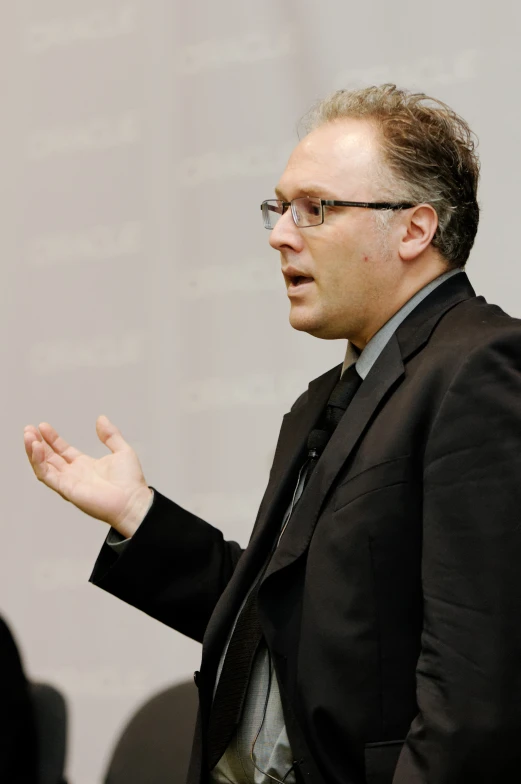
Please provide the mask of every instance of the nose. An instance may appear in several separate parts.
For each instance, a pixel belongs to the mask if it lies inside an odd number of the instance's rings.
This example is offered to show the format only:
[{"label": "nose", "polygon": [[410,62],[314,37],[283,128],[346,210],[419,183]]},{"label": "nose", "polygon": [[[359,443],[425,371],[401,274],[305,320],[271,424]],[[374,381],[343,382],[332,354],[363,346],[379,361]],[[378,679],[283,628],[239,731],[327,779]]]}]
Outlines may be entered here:
[{"label": "nose", "polygon": [[280,252],[284,249],[291,249],[295,252],[299,252],[303,247],[303,241],[302,232],[295,224],[289,208],[279,219],[274,228],[270,231],[269,242],[272,248]]}]

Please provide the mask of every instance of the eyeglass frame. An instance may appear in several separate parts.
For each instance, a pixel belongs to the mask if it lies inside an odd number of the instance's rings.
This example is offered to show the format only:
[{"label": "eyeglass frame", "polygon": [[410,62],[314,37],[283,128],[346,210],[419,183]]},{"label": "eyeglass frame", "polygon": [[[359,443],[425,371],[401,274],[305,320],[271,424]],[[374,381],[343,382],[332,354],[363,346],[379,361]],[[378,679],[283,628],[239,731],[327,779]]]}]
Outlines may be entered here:
[{"label": "eyeglass frame", "polygon": [[[272,202],[276,202],[282,205],[283,211],[280,216],[284,215],[288,207],[291,207],[293,220],[297,228],[308,228],[324,224],[324,206],[336,206],[355,207],[380,210],[399,210],[413,208],[415,204],[407,202],[365,202],[343,201],[326,199],[322,199],[318,197],[305,197],[298,197],[288,202],[278,199],[271,199],[265,200],[261,203],[260,208],[264,215],[264,206]],[[317,223],[310,224],[303,226],[299,226],[295,214],[295,209],[292,203],[301,199],[306,199],[313,200],[320,203],[321,209],[321,220]],[[264,228],[272,231],[274,227],[266,225],[266,220],[264,220]]]}]

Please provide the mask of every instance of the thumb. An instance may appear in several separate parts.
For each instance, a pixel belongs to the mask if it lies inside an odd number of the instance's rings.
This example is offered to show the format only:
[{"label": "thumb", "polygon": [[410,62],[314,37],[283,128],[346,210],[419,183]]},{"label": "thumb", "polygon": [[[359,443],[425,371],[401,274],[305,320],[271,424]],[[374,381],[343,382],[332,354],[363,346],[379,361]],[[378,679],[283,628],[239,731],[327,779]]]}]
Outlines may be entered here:
[{"label": "thumb", "polygon": [[116,426],[112,424],[106,416],[102,415],[97,418],[96,425],[96,431],[99,439],[109,448],[111,452],[115,453],[129,448],[128,444],[123,438],[120,432]]}]

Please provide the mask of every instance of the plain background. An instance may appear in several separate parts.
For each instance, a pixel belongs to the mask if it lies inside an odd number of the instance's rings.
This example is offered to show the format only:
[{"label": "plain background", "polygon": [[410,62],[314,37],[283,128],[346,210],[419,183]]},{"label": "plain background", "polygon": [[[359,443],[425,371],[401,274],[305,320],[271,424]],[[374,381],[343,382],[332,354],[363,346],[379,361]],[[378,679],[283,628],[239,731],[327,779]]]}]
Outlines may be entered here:
[{"label": "plain background", "polygon": [[23,451],[22,426],[49,420],[71,443],[93,455],[104,454],[93,429],[97,414],[107,413],[139,452],[149,483],[221,528],[230,537],[246,544],[267,478],[281,417],[311,379],[343,359],[344,344],[322,342],[291,330],[280,265],[261,223],[259,203],[270,196],[297,137],[297,122],[314,101],[333,90],[390,81],[440,97],[466,118],[480,139],[482,223],[467,271],[476,290],[514,315],[521,315],[519,255],[521,157],[519,143],[520,5],[500,0],[494,3],[439,1],[432,4],[293,0],[199,0],[25,0],[1,2],[0,39],[1,124],[0,128],[2,448],[0,453],[2,485],[0,607],[19,638],[31,678],[53,682],[66,693],[72,715],[68,772],[73,784],[98,784],[117,735],[130,714],[151,694],[192,674],[199,664],[199,646],[87,584],[89,574],[107,526],[84,516],[35,481]]}]

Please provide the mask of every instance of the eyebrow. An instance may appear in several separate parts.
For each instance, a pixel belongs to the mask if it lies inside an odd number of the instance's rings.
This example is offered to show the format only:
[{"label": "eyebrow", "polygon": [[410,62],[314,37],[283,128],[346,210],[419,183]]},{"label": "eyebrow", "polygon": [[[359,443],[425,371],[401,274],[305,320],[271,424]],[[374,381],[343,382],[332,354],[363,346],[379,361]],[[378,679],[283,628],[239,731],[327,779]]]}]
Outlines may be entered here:
[{"label": "eyebrow", "polygon": [[[309,196],[329,199],[334,198],[331,194],[327,192],[327,189],[319,187],[318,186],[309,184],[310,185],[298,187],[297,192],[300,196]],[[285,201],[289,201],[279,189],[275,187],[274,191],[278,199]],[[299,196],[294,196],[294,198],[299,198]]]}]

